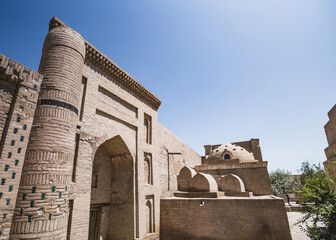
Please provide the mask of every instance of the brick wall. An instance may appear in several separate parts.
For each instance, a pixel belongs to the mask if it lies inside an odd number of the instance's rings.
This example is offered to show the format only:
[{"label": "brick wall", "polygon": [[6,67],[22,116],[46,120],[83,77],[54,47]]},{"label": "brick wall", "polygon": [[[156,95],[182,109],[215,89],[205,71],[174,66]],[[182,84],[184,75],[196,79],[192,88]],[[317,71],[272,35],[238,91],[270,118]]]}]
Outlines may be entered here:
[{"label": "brick wall", "polygon": [[268,240],[272,239],[291,240],[290,230],[283,200],[278,198],[274,199],[268,197],[266,198],[236,198],[214,199],[161,199],[161,231],[160,238],[166,240],[183,240],[199,240],[204,239],[233,240]]},{"label": "brick wall", "polygon": [[1,178],[0,193],[0,239],[8,239],[15,207],[19,186],[24,159],[30,132],[32,126],[33,118],[36,107],[42,76],[34,71],[0,54],[0,145],[0,174]]},{"label": "brick wall", "polygon": [[177,176],[179,172],[184,166],[193,167],[201,164],[201,156],[172,133],[166,128],[160,124],[158,126],[158,138],[159,142],[157,147],[159,151],[158,160],[159,167],[160,185],[161,197],[165,197],[172,196],[177,190]]}]

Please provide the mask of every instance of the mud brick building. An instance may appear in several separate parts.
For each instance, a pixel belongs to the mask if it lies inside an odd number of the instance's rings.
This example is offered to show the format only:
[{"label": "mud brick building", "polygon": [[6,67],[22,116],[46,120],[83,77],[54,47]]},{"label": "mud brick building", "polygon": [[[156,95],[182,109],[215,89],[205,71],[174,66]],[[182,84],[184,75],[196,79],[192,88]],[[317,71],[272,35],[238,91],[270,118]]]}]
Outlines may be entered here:
[{"label": "mud brick building", "polygon": [[291,235],[283,199],[272,195],[271,187],[267,170],[267,162],[263,161],[258,139],[252,139],[249,141],[205,146],[205,159],[203,163],[192,168],[187,166],[183,167],[178,176],[178,191],[174,193],[174,197],[166,198],[161,200],[161,238],[171,240],[196,239],[233,239],[237,240],[254,239],[274,239],[291,240]]},{"label": "mud brick building", "polygon": [[[0,172],[1,176],[0,195],[0,239],[151,239],[158,239],[166,221],[160,221],[161,206],[169,207],[164,200],[170,200],[178,190],[178,175],[184,167],[203,166],[201,157],[158,122],[157,111],[161,103],[158,98],[72,29],[55,17],[49,22],[49,31],[45,39],[38,74],[0,54],[0,96],[1,100],[0,119],[1,140],[0,145]],[[248,165],[262,172],[265,186],[258,185],[254,191],[255,195],[269,194],[269,182],[265,164],[262,160],[259,142],[253,140],[239,144],[257,159]],[[274,219],[269,216],[263,220],[263,231],[272,236],[272,229],[267,227],[267,222],[283,216],[275,214]],[[258,209],[249,204],[249,196],[243,195],[251,212],[258,217]],[[266,210],[275,206],[271,197],[265,197],[271,204],[262,205]],[[280,204],[273,211],[282,213],[285,207]],[[231,199],[232,203],[227,202],[234,213],[236,200]],[[215,149],[217,146],[206,146],[206,152]],[[246,175],[253,175],[253,171],[244,171]],[[227,235],[224,239],[230,239],[231,235]],[[237,224],[233,218],[232,224]],[[258,227],[259,221],[254,222]]]}]

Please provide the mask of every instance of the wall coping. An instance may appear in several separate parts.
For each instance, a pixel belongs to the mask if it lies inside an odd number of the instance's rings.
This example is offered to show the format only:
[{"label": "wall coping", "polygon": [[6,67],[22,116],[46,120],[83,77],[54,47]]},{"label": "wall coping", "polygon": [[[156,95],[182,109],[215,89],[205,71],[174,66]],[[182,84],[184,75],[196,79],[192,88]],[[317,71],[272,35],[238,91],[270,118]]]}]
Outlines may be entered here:
[{"label": "wall coping", "polygon": [[197,166],[195,166],[195,170],[198,171],[211,170],[230,169],[239,169],[258,168],[266,168],[267,166],[267,161],[262,161],[264,162],[258,162],[242,163],[238,163],[224,164],[226,163],[220,164],[204,164]]}]

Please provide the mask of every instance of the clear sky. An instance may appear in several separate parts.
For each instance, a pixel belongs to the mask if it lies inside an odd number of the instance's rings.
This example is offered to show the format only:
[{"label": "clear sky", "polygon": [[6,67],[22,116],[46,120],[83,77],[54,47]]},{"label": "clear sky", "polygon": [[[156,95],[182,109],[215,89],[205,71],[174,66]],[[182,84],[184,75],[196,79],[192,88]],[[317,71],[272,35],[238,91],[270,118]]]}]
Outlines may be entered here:
[{"label": "clear sky", "polygon": [[47,33],[49,20],[55,15],[78,32],[86,39],[161,99],[162,104],[159,110],[159,121],[200,154],[204,154],[203,145],[247,140],[259,137],[264,160],[269,161],[269,171],[279,168],[291,170],[295,174],[302,161],[321,162],[325,161],[324,148],[328,146],[323,128],[328,120],[327,113],[336,102],[336,0],[330,0],[182,0],[86,1],[2,0],[0,19],[0,52],[5,55],[37,71],[44,37]]}]

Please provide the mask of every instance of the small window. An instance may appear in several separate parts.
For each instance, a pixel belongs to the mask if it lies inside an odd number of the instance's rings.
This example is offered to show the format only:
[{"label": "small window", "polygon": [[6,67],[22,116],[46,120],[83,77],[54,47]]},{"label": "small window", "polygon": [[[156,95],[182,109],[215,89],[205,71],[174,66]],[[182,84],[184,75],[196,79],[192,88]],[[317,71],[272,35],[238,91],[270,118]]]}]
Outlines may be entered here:
[{"label": "small window", "polygon": [[27,124],[24,124],[23,126],[23,130],[26,130],[27,128]]},{"label": "small window", "polygon": [[13,132],[15,135],[18,131],[18,128],[14,128]]},{"label": "small window", "polygon": [[8,171],[9,167],[9,165],[5,165],[4,171]]},{"label": "small window", "polygon": [[9,145],[14,146],[15,144],[15,140],[11,140],[11,144]]},{"label": "small window", "polygon": [[15,179],[16,173],[14,171],[12,174],[12,179]]},{"label": "small window", "polygon": [[15,166],[18,166],[19,162],[19,160],[15,160]]},{"label": "small window", "polygon": [[10,184],[8,191],[11,192],[13,190],[13,186],[11,185]]},{"label": "small window", "polygon": [[225,160],[227,160],[231,158],[229,154],[225,154],[224,157]]}]

